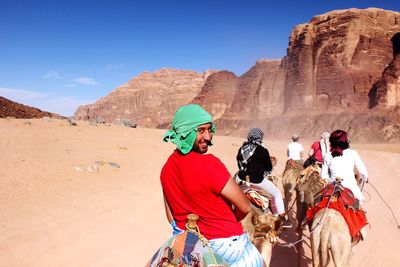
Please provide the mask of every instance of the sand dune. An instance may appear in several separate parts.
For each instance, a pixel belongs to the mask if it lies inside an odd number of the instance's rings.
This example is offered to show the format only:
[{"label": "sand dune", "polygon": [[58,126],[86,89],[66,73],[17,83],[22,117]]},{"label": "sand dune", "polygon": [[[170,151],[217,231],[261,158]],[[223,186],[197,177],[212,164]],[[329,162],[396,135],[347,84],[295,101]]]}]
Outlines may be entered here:
[{"label": "sand dune", "polygon": [[[59,266],[78,267],[143,266],[157,248],[169,237],[170,229],[164,214],[159,176],[162,165],[174,147],[162,141],[163,130],[137,128],[131,129],[114,126],[92,126],[80,121],[77,127],[71,127],[63,120],[26,120],[0,119],[0,158],[2,165],[0,169],[0,266],[9,267],[28,266],[32,267]],[[351,266],[400,266],[399,244],[400,233],[388,209],[371,186],[366,184],[365,189],[367,216],[371,225],[367,239],[355,248]],[[369,170],[372,182],[400,220],[400,164],[399,145],[353,144],[359,151]],[[220,157],[232,173],[236,172],[235,155],[244,138],[216,136],[210,152]],[[297,266],[297,256],[294,249],[277,245],[274,250],[272,266]],[[271,153],[279,159],[275,172],[280,175],[284,169],[286,141],[264,140]],[[305,253],[302,258],[302,266],[310,266],[310,253],[308,240],[304,245]],[[281,237],[289,243],[297,239],[293,232],[287,232]],[[311,141],[302,140],[305,147],[309,147]]]}]

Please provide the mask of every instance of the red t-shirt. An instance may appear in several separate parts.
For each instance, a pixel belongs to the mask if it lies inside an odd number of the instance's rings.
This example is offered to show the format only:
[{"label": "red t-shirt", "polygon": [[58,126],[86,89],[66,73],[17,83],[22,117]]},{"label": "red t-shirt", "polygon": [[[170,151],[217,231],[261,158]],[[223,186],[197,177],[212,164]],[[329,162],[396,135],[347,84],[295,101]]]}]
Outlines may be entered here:
[{"label": "red t-shirt", "polygon": [[322,153],[320,145],[320,143],[321,142],[317,141],[312,144],[311,149],[313,149],[314,153],[313,155],[315,159],[316,158],[317,161],[322,163],[323,162]]},{"label": "red t-shirt", "polygon": [[160,178],[162,187],[166,198],[170,207],[174,218],[179,228],[184,230],[187,220],[187,216],[190,212],[199,215],[198,226],[200,231],[207,239],[222,238],[229,237],[235,235],[240,235],[244,232],[241,224],[237,220],[232,210],[231,205],[224,200],[220,193],[230,178],[230,174],[225,166],[218,158],[211,154],[201,154],[193,151],[185,155],[175,150],[169,158],[162,169]]}]

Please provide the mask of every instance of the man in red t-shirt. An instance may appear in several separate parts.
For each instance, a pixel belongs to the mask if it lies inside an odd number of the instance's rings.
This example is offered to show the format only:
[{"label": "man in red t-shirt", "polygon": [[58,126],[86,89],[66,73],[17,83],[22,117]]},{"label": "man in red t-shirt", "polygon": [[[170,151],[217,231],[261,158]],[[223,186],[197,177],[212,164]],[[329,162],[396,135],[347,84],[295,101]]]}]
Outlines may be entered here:
[{"label": "man in red t-shirt", "polygon": [[164,141],[169,141],[176,144],[177,148],[169,157],[162,169],[160,178],[164,196],[165,207],[168,221],[180,229],[185,229],[188,214],[193,213],[199,216],[197,224],[202,235],[207,239],[212,250],[232,266],[263,266],[263,261],[258,251],[249,240],[239,221],[243,219],[251,209],[249,201],[240,188],[231,177],[226,167],[218,158],[211,154],[206,154],[210,145],[215,128],[212,122],[212,116],[198,105],[190,104],[177,109],[173,119],[172,129],[164,135]]}]

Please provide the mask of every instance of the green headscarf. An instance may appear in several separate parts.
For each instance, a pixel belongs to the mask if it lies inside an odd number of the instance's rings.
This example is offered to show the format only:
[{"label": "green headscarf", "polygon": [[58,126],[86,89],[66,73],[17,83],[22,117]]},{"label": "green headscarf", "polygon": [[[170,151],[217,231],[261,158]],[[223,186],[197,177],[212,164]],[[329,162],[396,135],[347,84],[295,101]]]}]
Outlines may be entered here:
[{"label": "green headscarf", "polygon": [[[175,144],[180,151],[184,154],[189,153],[192,149],[195,140],[197,136],[197,126],[207,123],[212,123],[212,116],[200,106],[196,104],[189,104],[179,108],[175,113],[172,123],[172,130],[168,130],[164,135],[163,141],[167,142],[169,141]],[[212,132],[215,133],[215,127],[216,126],[212,125]]]}]

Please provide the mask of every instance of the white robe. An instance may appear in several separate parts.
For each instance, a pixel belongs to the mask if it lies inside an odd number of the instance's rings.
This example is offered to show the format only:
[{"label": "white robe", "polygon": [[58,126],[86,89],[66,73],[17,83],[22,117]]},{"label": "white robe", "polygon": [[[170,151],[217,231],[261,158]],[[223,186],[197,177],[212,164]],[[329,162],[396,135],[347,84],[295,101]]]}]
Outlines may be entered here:
[{"label": "white robe", "polygon": [[345,149],[342,156],[332,157],[331,153],[327,153],[324,158],[321,173],[321,177],[330,181],[331,182],[335,181],[335,177],[340,177],[342,180],[341,184],[345,187],[351,190],[354,195],[361,203],[364,198],[355,178],[354,167],[357,168],[363,181],[366,181],[368,178],[368,173],[366,168],[357,151],[350,149]]}]

